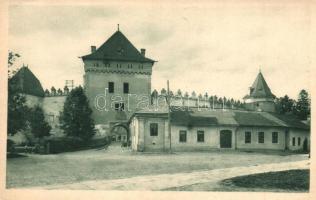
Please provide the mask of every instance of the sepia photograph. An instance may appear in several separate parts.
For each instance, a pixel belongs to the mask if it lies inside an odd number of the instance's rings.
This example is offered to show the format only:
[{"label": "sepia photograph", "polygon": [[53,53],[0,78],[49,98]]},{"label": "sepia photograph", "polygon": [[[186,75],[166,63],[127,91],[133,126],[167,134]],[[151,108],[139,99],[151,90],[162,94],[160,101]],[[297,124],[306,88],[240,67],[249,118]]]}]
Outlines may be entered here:
[{"label": "sepia photograph", "polygon": [[5,131],[0,139],[4,141],[3,164],[5,169],[4,180],[5,190],[77,191],[159,191],[163,193],[204,192],[209,195],[216,191],[225,194],[239,192],[257,194],[267,193],[308,195],[311,191],[311,151],[313,144],[311,134],[312,59],[311,32],[312,10],[310,1],[222,1],[201,1],[194,2],[98,1],[94,3],[84,1],[59,3],[32,1],[14,1],[7,4],[7,47],[5,51],[7,63],[2,70],[5,84],[0,83],[5,92],[2,125]]}]

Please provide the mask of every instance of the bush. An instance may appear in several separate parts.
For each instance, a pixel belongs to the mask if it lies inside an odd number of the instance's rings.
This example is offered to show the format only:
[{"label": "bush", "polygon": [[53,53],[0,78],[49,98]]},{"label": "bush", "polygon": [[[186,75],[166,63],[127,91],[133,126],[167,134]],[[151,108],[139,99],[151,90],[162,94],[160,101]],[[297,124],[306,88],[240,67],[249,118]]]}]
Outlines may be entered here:
[{"label": "bush", "polygon": [[14,153],[15,152],[14,143],[12,140],[8,139],[7,140],[7,153]]},{"label": "bush", "polygon": [[55,137],[53,138],[48,138],[44,139],[42,143],[36,148],[36,152],[41,154],[52,153],[52,154],[80,150],[91,148],[101,147],[107,145],[109,140],[105,137],[101,138],[95,138],[91,139],[88,143],[82,139],[78,137]]},{"label": "bush", "polygon": [[89,142],[87,146],[88,147],[93,148],[105,146],[110,142],[107,141],[109,141],[107,137],[103,137],[101,138],[92,138]]},{"label": "bush", "polygon": [[[84,145],[84,143],[82,139],[77,137],[64,137],[62,138],[49,138],[45,140],[43,146],[44,146],[46,151],[44,152],[39,152],[42,153],[58,153],[72,151],[77,150],[83,147]],[[47,149],[48,148],[50,149]]]}]

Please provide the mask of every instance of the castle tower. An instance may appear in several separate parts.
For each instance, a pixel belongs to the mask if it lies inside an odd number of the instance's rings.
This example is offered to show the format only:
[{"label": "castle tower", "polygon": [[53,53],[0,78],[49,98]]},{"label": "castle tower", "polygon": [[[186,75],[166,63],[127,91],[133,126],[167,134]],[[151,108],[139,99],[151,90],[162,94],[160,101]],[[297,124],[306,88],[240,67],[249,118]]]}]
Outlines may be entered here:
[{"label": "castle tower", "polygon": [[91,46],[91,53],[81,57],[84,63],[84,68],[85,72],[84,77],[84,88],[93,112],[92,116],[95,121],[95,124],[114,124],[120,122],[127,122],[128,118],[136,111],[139,100],[142,96],[150,97],[151,91],[151,80],[152,68],[155,61],[145,57],[145,49],[137,50],[130,41],[126,38],[122,32],[118,29],[109,39],[98,48]]},{"label": "castle tower", "polygon": [[273,95],[262,74],[261,71],[260,71],[251,87],[250,88],[250,93],[243,98],[245,102],[245,106],[247,110],[262,111],[271,112],[275,112],[275,102],[274,104],[275,95]]}]

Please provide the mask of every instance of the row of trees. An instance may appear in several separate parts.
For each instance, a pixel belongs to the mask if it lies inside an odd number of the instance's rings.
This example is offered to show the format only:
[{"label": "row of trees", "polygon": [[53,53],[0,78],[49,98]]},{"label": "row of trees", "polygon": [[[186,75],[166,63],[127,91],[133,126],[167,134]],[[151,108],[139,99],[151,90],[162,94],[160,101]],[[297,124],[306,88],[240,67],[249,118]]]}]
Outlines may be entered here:
[{"label": "row of trees", "polygon": [[[191,97],[186,91],[183,95],[182,93],[183,92],[179,89],[175,95],[174,95],[172,91],[168,92],[170,93],[170,96],[187,98],[191,98],[206,99],[210,102],[211,106],[214,102],[214,104],[226,105],[224,106],[228,108],[232,107],[239,108],[243,107],[243,103],[239,100],[236,100],[232,98],[223,97],[219,97],[216,95],[209,96],[208,93],[203,94],[205,95],[200,94],[197,96],[194,90],[191,94]],[[158,94],[157,90],[154,90],[152,94],[152,97],[157,97],[158,95]],[[161,90],[161,94],[163,95],[167,93],[167,92],[164,88]]]},{"label": "row of trees", "polygon": [[303,89],[304,90],[301,90],[298,96],[298,99],[296,100],[289,98],[288,95],[276,99],[276,109],[278,113],[283,114],[293,114],[300,118],[302,120],[306,120],[310,115],[311,101],[309,95],[307,91]]}]

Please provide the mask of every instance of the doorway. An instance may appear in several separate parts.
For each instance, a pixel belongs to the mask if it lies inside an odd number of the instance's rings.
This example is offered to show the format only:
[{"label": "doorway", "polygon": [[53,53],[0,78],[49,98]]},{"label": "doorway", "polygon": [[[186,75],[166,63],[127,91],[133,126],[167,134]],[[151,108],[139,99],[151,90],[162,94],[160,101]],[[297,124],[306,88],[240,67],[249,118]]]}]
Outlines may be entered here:
[{"label": "doorway", "polygon": [[232,148],[232,131],[230,130],[221,130],[220,133],[220,148]]}]

